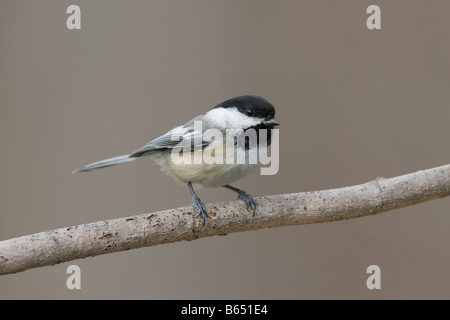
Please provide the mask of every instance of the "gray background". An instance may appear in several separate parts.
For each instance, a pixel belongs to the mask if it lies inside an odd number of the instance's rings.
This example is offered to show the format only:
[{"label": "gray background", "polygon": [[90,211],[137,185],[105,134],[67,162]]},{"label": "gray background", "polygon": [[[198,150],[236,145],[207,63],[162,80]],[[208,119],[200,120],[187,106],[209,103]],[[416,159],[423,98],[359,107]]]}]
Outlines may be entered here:
[{"label": "gray background", "polygon": [[[280,123],[280,170],[276,176],[252,175],[234,184],[255,196],[316,190],[358,184],[380,176],[390,177],[449,163],[450,153],[450,3],[445,1],[377,1],[382,11],[382,30],[371,31],[366,28],[366,8],[374,1],[263,1],[259,0],[57,1],[3,1],[0,5],[0,240],[61,227],[190,205],[189,192],[163,175],[152,161],[143,161],[86,174],[72,175],[71,171],[87,163],[133,151],[159,135],[228,98],[246,93],[262,95],[275,105]],[[191,299],[204,298],[238,299],[381,298],[450,298],[449,215],[450,199],[442,199],[370,217],[331,223],[253,231],[110,254],[0,277],[0,298],[87,298]],[[73,263],[81,267],[82,290],[66,289],[66,267]],[[366,267],[372,264],[381,266],[382,290],[366,289]],[[81,6],[81,31],[66,29],[66,9],[71,3]],[[207,190],[198,192],[205,203],[236,198],[229,190]]]}]

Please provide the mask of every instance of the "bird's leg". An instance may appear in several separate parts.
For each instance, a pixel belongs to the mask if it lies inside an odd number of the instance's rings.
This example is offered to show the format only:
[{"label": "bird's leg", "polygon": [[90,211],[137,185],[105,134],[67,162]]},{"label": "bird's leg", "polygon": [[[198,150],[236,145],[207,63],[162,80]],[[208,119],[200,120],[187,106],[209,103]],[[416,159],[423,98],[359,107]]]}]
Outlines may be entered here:
[{"label": "bird's leg", "polygon": [[246,204],[248,209],[251,207],[253,211],[253,216],[255,216],[256,212],[256,205],[255,201],[252,196],[243,190],[236,188],[230,185],[225,185],[224,187],[229,189],[237,193],[238,193],[238,199],[242,199]]},{"label": "bird's leg", "polygon": [[196,208],[198,213],[201,217],[203,220],[203,224],[205,224],[207,213],[206,209],[204,205],[200,199],[196,194],[192,186],[191,182],[188,182],[188,187],[192,195],[193,204],[195,208]]}]

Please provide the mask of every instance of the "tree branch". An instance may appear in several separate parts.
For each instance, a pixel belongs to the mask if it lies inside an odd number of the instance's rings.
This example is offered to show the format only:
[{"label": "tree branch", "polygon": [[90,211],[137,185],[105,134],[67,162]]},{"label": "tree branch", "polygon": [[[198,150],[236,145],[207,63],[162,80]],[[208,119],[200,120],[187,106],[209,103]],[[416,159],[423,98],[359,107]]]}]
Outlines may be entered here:
[{"label": "tree branch", "polygon": [[256,198],[258,205],[256,216],[252,216],[241,201],[215,203],[207,205],[209,217],[204,225],[191,206],[173,209],[52,230],[2,241],[0,241],[0,275],[19,272],[33,268],[56,264],[82,258],[131,249],[205,237],[243,231],[282,226],[308,224],[355,218],[374,214],[450,195],[450,164],[389,179],[379,178],[362,185],[319,191],[267,196]]}]

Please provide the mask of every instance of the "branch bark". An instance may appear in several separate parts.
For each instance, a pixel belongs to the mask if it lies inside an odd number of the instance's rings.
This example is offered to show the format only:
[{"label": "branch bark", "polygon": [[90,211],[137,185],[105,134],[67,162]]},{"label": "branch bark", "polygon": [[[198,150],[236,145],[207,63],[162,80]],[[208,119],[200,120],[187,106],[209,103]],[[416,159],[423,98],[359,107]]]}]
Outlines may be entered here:
[{"label": "branch bark", "polygon": [[191,206],[74,226],[47,231],[2,241],[0,241],[0,275],[15,273],[29,269],[51,265],[87,257],[143,247],[186,240],[194,240],[199,238],[236,232],[283,226],[327,222],[371,215],[422,202],[450,195],[450,164],[389,179],[381,178],[359,185],[320,191],[275,195],[256,198],[258,205],[256,216],[252,217],[241,201],[221,202],[207,205],[209,216],[204,226]]}]

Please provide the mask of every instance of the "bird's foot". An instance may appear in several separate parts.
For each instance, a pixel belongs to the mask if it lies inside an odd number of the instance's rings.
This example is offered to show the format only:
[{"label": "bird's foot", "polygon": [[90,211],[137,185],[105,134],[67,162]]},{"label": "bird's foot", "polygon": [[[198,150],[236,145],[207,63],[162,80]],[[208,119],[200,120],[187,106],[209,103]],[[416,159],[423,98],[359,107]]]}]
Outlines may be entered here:
[{"label": "bird's foot", "polygon": [[238,193],[238,200],[240,199],[244,201],[246,203],[247,209],[251,208],[253,212],[253,216],[255,216],[256,212],[256,203],[254,199],[251,195],[246,192],[242,190],[240,190],[236,193]]},{"label": "bird's foot", "polygon": [[205,206],[197,195],[193,195],[192,200],[193,200],[193,204],[197,211],[199,215],[203,220],[203,225],[205,224],[207,213]]}]

